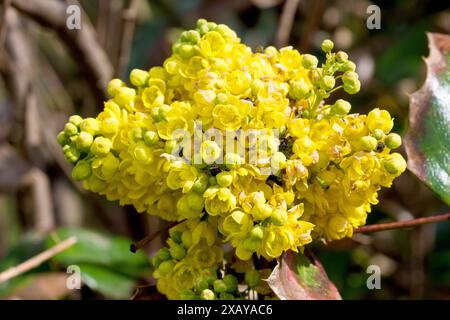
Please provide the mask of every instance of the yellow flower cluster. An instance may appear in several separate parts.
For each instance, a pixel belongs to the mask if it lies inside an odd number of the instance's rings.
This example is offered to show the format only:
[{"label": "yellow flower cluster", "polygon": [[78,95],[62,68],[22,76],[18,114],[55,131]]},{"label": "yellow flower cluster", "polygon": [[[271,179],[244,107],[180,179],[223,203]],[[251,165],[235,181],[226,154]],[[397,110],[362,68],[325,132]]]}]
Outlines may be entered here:
[{"label": "yellow flower cluster", "polygon": [[[332,93],[339,89],[353,95],[361,89],[354,65],[343,51],[332,52],[333,43],[327,40],[321,45],[327,59],[319,66],[316,56],[300,53],[291,47],[279,49],[272,47],[256,52],[241,42],[234,32],[226,26],[200,19],[195,30],[184,31],[172,47],[173,54],[165,60],[162,67],[154,67],[147,71],[135,69],[130,74],[131,89],[118,79],[112,80],[107,87],[112,99],[105,102],[104,109],[96,118],[71,117],[57,138],[67,159],[75,165],[72,172],[73,179],[82,181],[85,188],[119,201],[121,205],[132,205],[140,212],[147,212],[171,221],[185,221],[172,229],[168,245],[155,259],[158,289],[170,298],[181,298],[181,293],[198,288],[198,282],[216,272],[223,260],[222,242],[230,242],[238,259],[246,262],[254,255],[270,260],[289,250],[297,251],[314,239],[333,240],[351,236],[354,228],[364,224],[371,205],[377,203],[377,194],[381,187],[388,187],[407,167],[401,154],[389,152],[401,145],[401,136],[390,132],[394,122],[387,110],[374,109],[368,115],[348,114],[352,106],[345,100],[329,101]],[[209,286],[201,286],[205,297],[211,297]],[[214,293],[232,293],[231,289]]]}]

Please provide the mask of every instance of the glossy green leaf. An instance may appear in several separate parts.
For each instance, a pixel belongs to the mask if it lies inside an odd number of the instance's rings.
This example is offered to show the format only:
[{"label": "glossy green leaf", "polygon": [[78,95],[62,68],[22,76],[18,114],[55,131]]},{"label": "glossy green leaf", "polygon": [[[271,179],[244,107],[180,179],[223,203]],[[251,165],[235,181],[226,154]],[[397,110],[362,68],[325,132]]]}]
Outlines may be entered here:
[{"label": "glossy green leaf", "polygon": [[134,253],[130,252],[130,248],[131,240],[123,237],[115,237],[100,233],[83,229],[69,229],[64,228],[57,230],[54,234],[50,236],[47,243],[48,247],[53,247],[58,239],[66,239],[72,236],[77,237],[77,243],[70,248],[55,256],[53,260],[65,266],[73,265],[77,265],[85,263],[101,266],[131,277],[146,277],[150,275],[150,264],[145,254],[141,251]]},{"label": "glossy green leaf", "polygon": [[450,36],[441,34],[428,34],[430,53],[426,59],[427,71],[427,78],[421,89],[411,95],[410,106],[410,128],[405,139],[405,145],[408,156],[408,168],[424,182],[448,204],[450,204],[450,68]]},{"label": "glossy green leaf", "polygon": [[276,295],[283,300],[340,300],[341,297],[334,284],[329,279],[323,267],[317,259],[310,255],[289,251],[282,256],[278,264],[274,269],[268,280],[269,285]]},{"label": "glossy green leaf", "polygon": [[108,297],[116,299],[129,299],[134,291],[136,283],[135,279],[134,279],[122,274],[103,267],[90,264],[79,264],[78,266],[81,272],[81,278],[83,283],[93,290],[97,291]]}]

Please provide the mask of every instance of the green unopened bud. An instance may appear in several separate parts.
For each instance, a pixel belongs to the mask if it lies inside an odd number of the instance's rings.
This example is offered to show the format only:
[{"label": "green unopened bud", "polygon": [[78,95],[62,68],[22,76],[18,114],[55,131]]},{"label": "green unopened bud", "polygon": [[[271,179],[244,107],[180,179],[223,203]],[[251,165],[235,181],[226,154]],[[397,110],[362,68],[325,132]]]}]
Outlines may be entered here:
[{"label": "green unopened bud", "polygon": [[255,252],[260,248],[261,244],[261,240],[254,238],[246,238],[243,242],[243,247],[247,250],[251,252]]},{"label": "green unopened bud", "polygon": [[70,137],[76,135],[78,132],[78,128],[72,123],[69,122],[65,124],[64,128],[64,132],[67,137]]},{"label": "green unopened bud", "polygon": [[99,129],[99,124],[97,120],[93,118],[87,118],[83,120],[80,125],[80,130],[83,131],[87,132],[94,136],[95,135],[98,133]]},{"label": "green unopened bud", "polygon": [[387,172],[396,176],[400,175],[401,173],[405,171],[406,167],[406,163],[403,157],[398,153],[393,153],[384,160],[383,165]]},{"label": "green unopened bud", "polygon": [[208,183],[210,186],[214,186],[217,185],[217,180],[215,176],[211,176],[210,178],[209,176]]},{"label": "green unopened bud", "polygon": [[262,226],[257,225],[255,226],[254,226],[250,232],[249,236],[251,239],[262,240],[264,236],[264,230]]},{"label": "green unopened bud", "polygon": [[203,196],[198,193],[194,192],[192,192],[187,195],[187,201],[188,205],[192,210],[199,211],[199,212],[203,210],[204,206],[204,200]]},{"label": "green unopened bud", "polygon": [[338,99],[331,107],[331,109],[330,111],[332,115],[336,115],[341,116],[348,114],[351,108],[351,104],[348,102],[342,99]]},{"label": "green unopened bud", "polygon": [[344,62],[348,60],[348,54],[342,51],[340,51],[336,53],[336,60],[339,62]]},{"label": "green unopened bud", "polygon": [[361,145],[364,150],[367,151],[372,151],[376,149],[378,143],[376,139],[374,137],[370,136],[364,136],[360,138]]},{"label": "green unopened bud", "polygon": [[395,133],[391,133],[385,138],[384,142],[386,146],[390,149],[395,149],[400,147],[402,143],[402,139],[401,136]]},{"label": "green unopened bud", "polygon": [[203,290],[202,291],[200,297],[203,300],[213,300],[215,299],[215,295],[213,291],[209,289],[205,289]]},{"label": "green unopened bud", "polygon": [[224,187],[228,187],[232,183],[233,179],[233,177],[231,173],[227,171],[225,171],[218,173],[216,176],[217,182],[220,186]]},{"label": "green unopened bud", "polygon": [[272,207],[268,204],[260,203],[256,203],[252,209],[251,213],[255,221],[256,220],[264,220],[272,215]]},{"label": "green unopened bud", "polygon": [[160,107],[156,107],[151,110],[151,115],[153,119],[155,122],[159,122],[163,120],[164,119],[160,111],[161,108]]},{"label": "green unopened bud", "polygon": [[192,235],[190,231],[186,231],[182,233],[182,237],[181,238],[183,246],[188,247],[190,247],[192,244]]},{"label": "green unopened bud", "polygon": [[188,59],[195,55],[196,51],[195,47],[192,45],[188,44],[184,44],[180,46],[179,51],[179,55],[184,58]]},{"label": "green unopened bud", "polygon": [[152,256],[151,263],[154,268],[158,268],[161,263],[161,261],[158,256],[154,256],[153,258]]},{"label": "green unopened bud", "polygon": [[322,73],[321,70],[318,69],[314,69],[309,72],[309,76],[312,83],[315,85],[320,83],[322,77]]},{"label": "green unopened bud", "polygon": [[69,122],[75,125],[75,126],[79,126],[83,120],[83,118],[81,116],[77,115],[73,115],[69,117]]},{"label": "green unopened bud", "polygon": [[81,131],[76,140],[76,145],[78,149],[83,150],[88,150],[91,146],[93,142],[93,138],[92,134],[88,133],[89,132]]},{"label": "green unopened bud", "polygon": [[97,137],[92,144],[90,150],[94,155],[99,155],[99,156],[108,154],[110,151],[112,147],[112,141],[106,138],[102,137]]},{"label": "green unopened bud", "polygon": [[164,247],[157,251],[156,255],[161,261],[165,261],[171,259],[171,255],[169,249]]},{"label": "green unopened bud", "polygon": [[335,80],[334,77],[327,75],[323,77],[321,82],[321,86],[324,90],[328,91],[334,88],[335,84]]},{"label": "green unopened bud", "polygon": [[354,71],[356,70],[356,66],[355,63],[349,60],[344,62],[341,68],[341,71],[345,72],[348,71]]},{"label": "green unopened bud", "polygon": [[159,138],[158,134],[154,131],[148,130],[150,131],[146,131],[143,137],[146,144],[150,146],[153,146],[157,144],[159,140]]},{"label": "green unopened bud", "polygon": [[258,271],[256,270],[251,270],[245,273],[245,281],[250,288],[253,288],[259,285],[261,281],[261,277]]},{"label": "green unopened bud", "polygon": [[65,131],[62,131],[58,133],[57,137],[57,141],[60,146],[63,146],[69,143],[69,139],[67,139],[67,137],[64,132]]},{"label": "green unopened bud", "polygon": [[149,78],[149,73],[146,71],[138,69],[133,69],[130,74],[130,83],[137,87],[145,86],[146,85]]},{"label": "green unopened bud", "polygon": [[138,161],[144,163],[149,163],[152,159],[153,157],[151,149],[143,143],[141,142],[136,145],[133,152],[134,158]]},{"label": "green unopened bud", "polygon": [[186,252],[185,248],[181,245],[175,244],[169,249],[170,253],[170,254],[173,259],[180,260],[184,258],[186,254]]},{"label": "green unopened bud", "polygon": [[183,300],[194,300],[198,299],[198,298],[195,293],[191,290],[186,290],[180,293],[180,299]]},{"label": "green unopened bud", "polygon": [[299,100],[305,98],[309,92],[309,87],[307,83],[302,79],[303,80],[293,80],[289,82],[289,97],[292,99]]},{"label": "green unopened bud", "polygon": [[233,300],[236,298],[233,295],[233,294],[225,292],[226,293],[220,293],[219,295],[219,299],[222,300]]},{"label": "green unopened bud", "polygon": [[88,162],[84,161],[79,161],[75,166],[72,171],[72,178],[78,181],[84,180],[88,178],[92,173],[91,165]]},{"label": "green unopened bud", "polygon": [[271,219],[272,223],[276,225],[281,226],[286,224],[288,220],[288,218],[286,210],[280,209],[274,209],[271,215]]},{"label": "green unopened bud", "polygon": [[332,41],[328,39],[327,39],[323,41],[321,45],[322,50],[327,53],[331,51],[333,49],[334,45],[333,41]]},{"label": "green unopened bud", "polygon": [[188,30],[186,36],[186,40],[193,44],[197,44],[201,37],[200,36],[199,32],[195,30]]},{"label": "green unopened bud", "polygon": [[113,79],[108,83],[107,87],[107,91],[110,96],[113,97],[116,95],[116,90],[119,88],[124,86],[125,84],[122,80],[115,78],[117,79]]},{"label": "green unopened bud", "polygon": [[203,193],[206,189],[208,185],[208,176],[204,173],[200,173],[194,183],[193,187],[193,191],[194,191],[200,194],[204,194]]},{"label": "green unopened bud", "polygon": [[314,55],[308,54],[304,54],[302,58],[302,63],[303,67],[307,69],[311,69],[316,68],[318,64],[318,60]]},{"label": "green unopened bud", "polygon": [[201,27],[205,25],[207,25],[207,23],[208,23],[206,19],[201,18],[197,20],[196,25],[197,28]]},{"label": "green unopened bud", "polygon": [[236,291],[238,287],[238,279],[234,276],[230,274],[224,276],[223,280],[226,285],[227,289],[225,290],[230,293],[231,293]]},{"label": "green unopened bud", "polygon": [[360,83],[358,79],[357,81],[351,84],[344,84],[343,89],[344,87],[344,91],[350,94],[355,94],[359,92],[361,84]]},{"label": "green unopened bud", "polygon": [[169,274],[173,269],[175,266],[175,262],[171,260],[167,260],[162,262],[161,263],[158,268],[158,272],[162,275],[160,276],[165,276]]},{"label": "green unopened bud", "polygon": [[213,282],[214,291],[218,293],[226,292],[227,288],[227,287],[224,281],[220,279],[218,279]]},{"label": "green unopened bud", "polygon": [[375,139],[380,140],[385,136],[385,134],[383,130],[381,129],[375,129],[372,134]]},{"label": "green unopened bud", "polygon": [[139,127],[135,127],[137,128],[133,128],[131,132],[132,138],[132,139],[136,142],[143,139],[143,128]]},{"label": "green unopened bud", "polygon": [[177,243],[181,243],[182,232],[180,231],[172,231],[174,232],[170,232],[170,237]]},{"label": "green unopened bud", "polygon": [[69,145],[65,145],[63,148],[63,151],[65,156],[67,160],[73,163],[74,163],[79,159],[80,155],[80,153],[78,149],[73,146]]},{"label": "green unopened bud", "polygon": [[202,279],[198,280],[195,286],[195,287],[197,290],[201,290],[208,289],[209,285],[208,280],[205,278],[200,278]]}]

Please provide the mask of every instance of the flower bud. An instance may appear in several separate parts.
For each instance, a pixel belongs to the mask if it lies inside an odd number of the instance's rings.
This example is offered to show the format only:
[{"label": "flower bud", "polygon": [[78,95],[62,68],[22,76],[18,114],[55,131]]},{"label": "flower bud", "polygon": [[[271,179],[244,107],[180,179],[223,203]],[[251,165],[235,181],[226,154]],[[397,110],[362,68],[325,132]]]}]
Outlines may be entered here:
[{"label": "flower bud", "polygon": [[331,51],[333,49],[334,45],[333,41],[332,41],[328,39],[327,39],[323,41],[321,45],[321,49],[325,52],[327,53]]},{"label": "flower bud", "polygon": [[334,88],[335,84],[335,80],[334,77],[327,75],[323,77],[320,86],[321,84],[321,88],[322,88],[327,91],[328,91]]},{"label": "flower bud", "polygon": [[347,92],[349,94],[355,94],[359,92],[361,84],[360,83],[358,79],[357,81],[351,84],[346,84],[345,82],[343,87],[345,92]]},{"label": "flower bud", "polygon": [[158,134],[154,131],[148,130],[150,131],[146,131],[143,137],[144,141],[148,146],[152,146],[156,145],[159,140],[159,138]]},{"label": "flower bud", "polygon": [[211,176],[210,178],[209,176],[208,183],[210,186],[214,186],[217,185],[217,180],[215,176]]},{"label": "flower bud", "polygon": [[339,62],[344,62],[348,60],[348,56],[347,53],[343,52],[344,51],[340,51],[336,53],[336,60]]},{"label": "flower bud", "polygon": [[375,129],[372,133],[373,137],[378,140],[381,140],[385,135],[384,131],[380,129]]},{"label": "flower bud", "polygon": [[111,150],[112,144],[111,140],[108,139],[103,137],[97,137],[92,144],[90,150],[94,155],[99,155],[99,156],[108,154]]},{"label": "flower bud", "polygon": [[349,60],[348,60],[346,61],[345,61],[341,67],[341,71],[345,72],[348,71],[354,71],[356,70],[356,66],[355,63]]},{"label": "flower bud", "polygon": [[78,132],[78,128],[72,123],[69,122],[65,124],[64,128],[64,132],[67,137],[70,137],[76,135]]},{"label": "flower bud", "polygon": [[224,172],[221,172],[216,175],[216,179],[218,184],[223,187],[227,187],[232,184],[233,178],[233,177],[231,173],[227,171],[222,171]]},{"label": "flower bud", "polygon": [[226,292],[227,288],[227,286],[224,281],[220,279],[216,279],[213,283],[213,287],[215,292],[219,293]]},{"label": "flower bud", "polygon": [[223,281],[225,284],[227,288],[226,291],[230,293],[234,292],[237,290],[238,286],[238,279],[234,276],[230,274],[224,276]]},{"label": "flower bud", "polygon": [[62,131],[58,133],[57,137],[57,141],[60,146],[63,146],[69,143],[69,141],[71,140],[67,139],[67,137],[64,132],[65,131]]},{"label": "flower bud", "polygon": [[309,87],[307,83],[302,79],[300,80],[293,80],[289,82],[289,97],[292,99],[298,100],[302,99],[306,97],[309,91]]},{"label": "flower bud", "polygon": [[215,295],[213,291],[209,289],[205,289],[203,290],[202,291],[200,297],[203,300],[213,300],[215,299]]},{"label": "flower bud", "polygon": [[125,84],[122,80],[115,78],[117,79],[113,79],[108,83],[107,87],[107,91],[110,96],[113,97],[116,95],[116,90],[119,88],[124,86]]},{"label": "flower bud", "polygon": [[136,92],[134,89],[126,87],[121,87],[116,89],[116,94],[114,98],[114,101],[118,104],[123,107],[133,107],[136,94]]},{"label": "flower bud", "polygon": [[208,185],[208,176],[204,173],[200,173],[194,183],[193,187],[193,191],[194,191],[200,194],[204,194],[203,193],[206,189]]},{"label": "flower bud", "polygon": [[152,151],[148,146],[141,142],[136,145],[133,151],[133,155],[136,160],[143,163],[150,163],[153,158]]},{"label": "flower bud", "polygon": [[119,126],[119,121],[117,118],[113,117],[111,117],[104,119],[101,123],[101,131],[102,133],[107,135],[109,134],[113,134],[117,133]]},{"label": "flower bud", "polygon": [[182,245],[176,244],[175,244],[169,249],[171,257],[176,260],[180,260],[184,258],[186,254],[186,250],[185,249]]},{"label": "flower bud", "polygon": [[184,247],[190,247],[192,244],[192,233],[189,231],[185,231],[182,233],[181,240]]},{"label": "flower bud", "polygon": [[87,162],[82,160],[78,162],[75,166],[72,171],[72,178],[78,181],[84,180],[88,178],[92,173],[91,165]]},{"label": "flower bud", "polygon": [[222,300],[233,300],[235,299],[233,295],[233,294],[225,292],[226,293],[220,293],[219,295],[219,299]]},{"label": "flower bud", "polygon": [[67,160],[73,163],[74,163],[79,159],[80,155],[80,153],[78,149],[77,149],[73,146],[69,145],[65,145],[63,148],[63,151],[65,156]]},{"label": "flower bud", "polygon": [[317,67],[318,63],[318,59],[314,56],[310,54],[304,54],[302,57],[302,64],[304,68],[308,69],[312,69]]},{"label": "flower bud", "polygon": [[177,243],[181,243],[182,232],[180,231],[176,231],[170,232],[169,230],[170,237]]},{"label": "flower bud", "polygon": [[181,57],[188,59],[195,55],[196,51],[195,47],[193,45],[189,44],[182,44],[179,48],[178,52]]},{"label": "flower bud", "polygon": [[254,287],[258,286],[261,280],[261,277],[258,271],[256,270],[251,270],[245,273],[245,281],[250,288],[254,288]]},{"label": "flower bud", "polygon": [[276,225],[281,226],[286,224],[288,220],[288,218],[286,210],[280,209],[276,208],[278,209],[274,209],[271,215],[271,219],[272,223]]},{"label": "flower bud", "polygon": [[83,119],[81,116],[78,115],[74,115],[69,117],[69,122],[73,124],[78,127],[81,123]]},{"label": "flower bud", "polygon": [[403,157],[398,153],[393,153],[386,158],[383,163],[384,167],[386,171],[393,175],[397,176],[404,172],[406,168],[406,163]]},{"label": "flower bud", "polygon": [[195,30],[188,30],[186,36],[186,40],[193,44],[197,44],[199,42],[201,37],[200,36],[199,32]]},{"label": "flower bud", "polygon": [[349,113],[349,112],[351,108],[351,104],[348,102],[342,99],[338,99],[331,107],[330,113],[333,115],[343,116]]},{"label": "flower bud", "polygon": [[200,212],[203,210],[204,206],[204,200],[202,196],[202,195],[199,194],[194,192],[190,192],[192,193],[187,194],[187,201],[188,205],[191,209],[195,211]]},{"label": "flower bud", "polygon": [[158,268],[161,263],[161,260],[156,256],[154,256],[153,258],[152,256],[151,263],[154,268]]},{"label": "flower bud", "polygon": [[249,237],[254,240],[262,240],[264,236],[264,228],[259,225],[255,225],[250,232]]},{"label": "flower bud", "polygon": [[169,154],[175,155],[176,153],[177,155],[180,150],[180,146],[178,145],[177,141],[173,140],[168,140],[167,142],[166,140],[164,147],[164,151]]},{"label": "flower bud", "polygon": [[368,136],[364,136],[360,138],[360,142],[362,147],[365,151],[372,151],[376,149],[377,145],[378,144],[376,139],[374,137]]},{"label": "flower bud", "polygon": [[395,133],[391,133],[385,138],[384,143],[389,149],[395,149],[400,147],[402,143],[402,141],[401,136]]},{"label": "flower bud", "polygon": [[161,261],[165,261],[171,259],[171,255],[169,249],[164,247],[157,251],[156,255],[160,260]]},{"label": "flower bud", "polygon": [[186,290],[180,293],[180,299],[183,300],[194,300],[198,299],[197,295],[191,290]]},{"label": "flower bud", "polygon": [[255,221],[256,220],[264,220],[272,215],[272,208],[269,204],[261,203],[256,203],[252,209],[251,213]]},{"label": "flower bud", "polygon": [[169,274],[173,269],[175,266],[175,262],[171,260],[167,260],[162,262],[161,263],[158,268],[158,272],[162,275],[160,276],[165,276]]},{"label": "flower bud", "polygon": [[87,118],[83,120],[80,125],[80,131],[84,131],[89,133],[94,136],[95,135],[98,133],[99,129],[99,124],[97,120],[93,118]]},{"label": "flower bud", "polygon": [[83,150],[88,150],[92,144],[93,142],[93,138],[92,134],[88,133],[89,132],[81,131],[76,140],[76,145],[78,149]]},{"label": "flower bud", "polygon": [[137,87],[145,86],[146,85],[149,78],[149,73],[146,71],[138,69],[133,69],[130,74],[130,83]]}]

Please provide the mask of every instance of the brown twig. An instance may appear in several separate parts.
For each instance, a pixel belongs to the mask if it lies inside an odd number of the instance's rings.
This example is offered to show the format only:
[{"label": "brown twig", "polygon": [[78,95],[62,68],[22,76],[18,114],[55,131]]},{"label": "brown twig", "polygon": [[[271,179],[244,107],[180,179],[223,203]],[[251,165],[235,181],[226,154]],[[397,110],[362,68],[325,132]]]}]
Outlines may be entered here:
[{"label": "brown twig", "polygon": [[5,271],[0,274],[0,283],[5,282],[38,266],[44,262],[50,259],[59,253],[69,248],[77,242],[76,237],[71,237],[57,244],[53,247],[48,249],[24,262]]},{"label": "brown twig", "polygon": [[275,41],[276,46],[279,48],[287,45],[295,16],[299,2],[299,0],[286,0],[281,14],[278,28]]},{"label": "brown twig", "polygon": [[389,230],[397,229],[410,228],[419,226],[424,224],[441,222],[445,221],[450,220],[450,212],[445,214],[438,215],[427,217],[425,217],[409,220],[386,223],[371,225],[360,227],[354,230],[354,233],[370,233]]},{"label": "brown twig", "polygon": [[131,52],[133,38],[139,7],[141,0],[129,0],[129,6],[122,12],[122,24],[121,43],[119,49],[119,53],[115,71],[116,76],[123,76],[128,64]]},{"label": "brown twig", "polygon": [[159,236],[162,233],[186,220],[182,220],[182,221],[170,223],[170,224],[154,233],[148,236],[147,236],[136,243],[130,245],[130,251],[134,253],[135,253],[149,243]]},{"label": "brown twig", "polygon": [[82,70],[93,85],[93,92],[99,104],[107,98],[106,86],[113,74],[113,68],[104,50],[98,42],[95,30],[84,13],[81,22],[81,29],[69,30],[66,25],[66,5],[62,2],[54,0],[40,1],[16,0],[11,0],[11,6],[15,8],[23,14],[33,19],[42,25],[56,31],[59,36],[67,45],[70,50],[81,66]]}]

